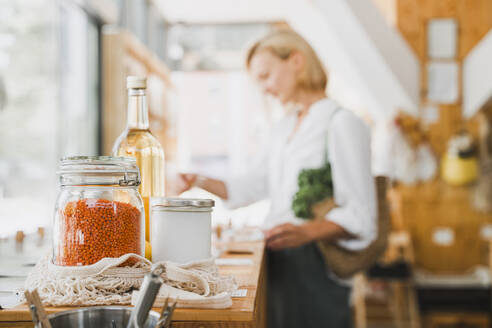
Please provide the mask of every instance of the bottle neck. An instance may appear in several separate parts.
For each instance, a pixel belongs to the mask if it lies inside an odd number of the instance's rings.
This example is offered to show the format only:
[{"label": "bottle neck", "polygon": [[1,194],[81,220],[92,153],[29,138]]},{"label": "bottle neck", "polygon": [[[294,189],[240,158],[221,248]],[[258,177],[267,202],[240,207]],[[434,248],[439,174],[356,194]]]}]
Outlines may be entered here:
[{"label": "bottle neck", "polygon": [[135,129],[144,130],[149,129],[149,125],[148,112],[146,98],[145,89],[128,89],[128,104],[127,127],[129,129]]}]

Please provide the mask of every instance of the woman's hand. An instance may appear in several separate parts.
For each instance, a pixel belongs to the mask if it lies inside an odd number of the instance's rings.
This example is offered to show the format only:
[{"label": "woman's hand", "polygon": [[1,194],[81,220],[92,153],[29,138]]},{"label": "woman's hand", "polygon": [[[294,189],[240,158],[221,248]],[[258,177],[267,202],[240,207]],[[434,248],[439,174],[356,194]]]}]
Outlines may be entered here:
[{"label": "woman's hand", "polygon": [[271,229],[264,232],[266,244],[267,248],[274,250],[279,250],[281,249],[298,247],[311,242],[314,241],[314,237],[311,232],[309,225],[310,224],[296,225],[290,223],[287,223],[276,226]]},{"label": "woman's hand", "polygon": [[177,186],[177,194],[180,194],[190,189],[195,185],[197,178],[197,174],[184,174],[180,173],[179,175],[178,173]]},{"label": "woman's hand", "polygon": [[203,189],[218,196],[219,197],[226,200],[228,199],[228,195],[226,186],[224,182],[220,180],[205,177],[200,175],[194,174],[178,174],[176,192],[180,194],[194,187],[202,188]]},{"label": "woman's hand", "polygon": [[264,232],[266,244],[266,247],[275,250],[298,247],[308,243],[320,240],[333,239],[350,239],[355,237],[348,233],[340,226],[328,220],[312,220],[301,225],[296,225],[289,223],[282,224]]}]

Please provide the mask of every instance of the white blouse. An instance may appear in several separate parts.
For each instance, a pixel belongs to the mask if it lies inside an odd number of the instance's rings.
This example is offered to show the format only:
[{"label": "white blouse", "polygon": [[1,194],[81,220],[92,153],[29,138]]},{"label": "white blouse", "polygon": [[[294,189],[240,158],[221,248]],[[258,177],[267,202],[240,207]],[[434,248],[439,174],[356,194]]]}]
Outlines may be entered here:
[{"label": "white blouse", "polygon": [[257,162],[247,174],[227,179],[226,184],[228,195],[227,205],[231,207],[243,206],[267,198],[271,200],[271,206],[263,227],[268,228],[284,223],[302,224],[306,221],[296,217],[291,208],[293,198],[298,189],[298,176],[303,168],[320,168],[323,164],[326,144],[328,144],[328,154],[331,165],[334,188],[334,196],[337,207],[326,214],[326,219],[332,221],[357,238],[339,240],[339,245],[349,250],[359,250],[369,245],[377,237],[377,227],[376,218],[377,212],[375,184],[371,173],[370,134],[366,125],[350,111],[342,109],[332,100],[324,99],[313,104],[293,137],[289,140],[296,123],[296,114],[289,115],[278,123],[274,128],[268,143],[263,147]]}]

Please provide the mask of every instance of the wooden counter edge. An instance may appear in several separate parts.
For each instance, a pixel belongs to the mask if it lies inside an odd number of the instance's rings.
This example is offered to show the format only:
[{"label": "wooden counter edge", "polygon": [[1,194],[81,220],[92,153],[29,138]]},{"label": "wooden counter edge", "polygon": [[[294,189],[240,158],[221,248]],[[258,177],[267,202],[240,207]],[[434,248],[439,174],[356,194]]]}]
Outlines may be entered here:
[{"label": "wooden counter edge", "polygon": [[[254,242],[248,242],[234,243],[235,247],[246,244],[246,243],[254,247],[254,254],[249,256],[241,255],[227,255],[224,257],[233,258],[251,258],[253,261],[253,269],[251,273],[252,280],[255,284],[239,286],[239,289],[247,289],[247,296],[243,298],[233,298],[233,304],[231,308],[227,309],[195,309],[191,308],[177,309],[173,318],[173,322],[188,321],[193,321],[198,322],[202,321],[207,322],[213,321],[218,322],[226,322],[230,321],[241,322],[252,322],[257,320],[258,314],[262,301],[258,296],[263,295],[266,291],[257,289],[264,289],[265,263],[264,244],[261,240]],[[26,305],[23,304],[11,309],[4,309],[0,310],[0,327],[23,327],[22,323],[28,325],[31,323],[31,315]],[[46,310],[48,314],[56,313],[62,311],[79,308],[77,307],[61,307],[57,308],[49,307]],[[227,266],[227,271],[239,273],[246,268],[243,266]],[[5,324],[10,324],[10,326],[5,326]],[[152,309],[158,311],[158,308]]]}]

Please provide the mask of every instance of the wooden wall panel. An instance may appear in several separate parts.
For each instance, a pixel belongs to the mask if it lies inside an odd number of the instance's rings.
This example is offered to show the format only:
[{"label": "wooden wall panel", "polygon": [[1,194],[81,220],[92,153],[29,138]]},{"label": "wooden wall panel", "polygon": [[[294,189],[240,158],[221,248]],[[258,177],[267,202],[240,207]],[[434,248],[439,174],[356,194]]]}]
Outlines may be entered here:
[{"label": "wooden wall panel", "polygon": [[[427,271],[445,274],[462,273],[471,270],[478,264],[487,265],[488,242],[480,237],[480,230],[487,224],[492,224],[492,216],[476,212],[471,207],[469,200],[469,191],[467,187],[451,188],[441,181],[432,181],[434,182],[413,186],[397,186],[394,191],[400,196],[395,200],[400,203],[394,207],[400,210],[404,229],[410,232],[414,249],[416,266]],[[434,231],[441,228],[449,228],[454,231],[455,241],[450,245],[445,246],[436,244],[433,239]]]},{"label": "wooden wall panel", "polygon": [[[399,229],[409,230],[415,250],[415,262],[417,267],[438,273],[461,273],[471,269],[478,264],[487,265],[488,242],[480,238],[480,229],[485,224],[492,224],[492,214],[480,214],[472,208],[471,201],[473,186],[459,188],[450,186],[437,179],[413,186],[398,185],[393,190],[391,199],[395,222]],[[461,66],[465,57],[478,43],[492,27],[492,0],[397,0],[396,7],[397,27],[410,46],[421,61],[421,103],[424,107],[428,102],[426,98],[427,90],[427,77],[426,66],[429,59],[426,54],[427,24],[431,18],[455,18],[458,23],[458,45],[456,62]],[[439,111],[439,120],[427,127],[427,134],[430,145],[439,159],[445,151],[450,137],[465,127],[473,136],[478,137],[478,117],[467,120],[462,119],[461,91],[458,101],[452,105],[436,104]],[[456,234],[456,240],[451,246],[437,246],[431,238],[437,227],[450,227]],[[458,89],[462,89],[460,76]]]},{"label": "wooden wall panel", "polygon": [[460,0],[437,0],[439,1],[431,0],[418,0],[417,3],[422,9],[423,18],[427,20],[433,18],[441,18],[452,17],[457,15],[457,2]]},{"label": "wooden wall panel", "polygon": [[459,56],[462,61],[464,58],[475,45],[485,36],[492,26],[492,0],[460,0],[458,3],[458,15],[460,23],[460,29]]},{"label": "wooden wall panel", "polygon": [[492,0],[397,0],[396,8],[397,12],[397,26],[407,41],[421,59],[425,58],[425,26],[428,20],[434,18],[444,18],[453,17],[459,20],[459,58],[462,60],[468,53],[485,35],[490,29],[492,25]]},{"label": "wooden wall panel", "polygon": [[424,33],[421,16],[421,9],[415,2],[415,0],[398,0],[396,5],[397,17],[397,26],[400,32],[421,61],[424,57],[424,49],[425,45],[424,40]]},{"label": "wooden wall panel", "polygon": [[[470,51],[486,34],[492,27],[492,0],[397,0],[396,6],[397,16],[397,27],[410,46],[421,61],[421,103],[423,107],[428,103],[426,99],[427,89],[427,62],[426,31],[429,20],[435,18],[455,18],[458,23],[458,51],[457,62],[461,65],[465,57]],[[443,154],[448,139],[460,129],[467,128],[472,135],[477,135],[477,126],[475,117],[468,121],[462,119],[462,95],[460,90],[459,98],[456,104],[446,105],[438,105],[440,118],[438,122],[430,126],[429,133],[429,139],[433,149],[439,157]],[[459,90],[462,89],[461,69],[460,68]]]}]

